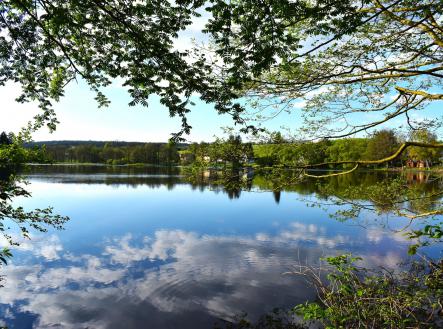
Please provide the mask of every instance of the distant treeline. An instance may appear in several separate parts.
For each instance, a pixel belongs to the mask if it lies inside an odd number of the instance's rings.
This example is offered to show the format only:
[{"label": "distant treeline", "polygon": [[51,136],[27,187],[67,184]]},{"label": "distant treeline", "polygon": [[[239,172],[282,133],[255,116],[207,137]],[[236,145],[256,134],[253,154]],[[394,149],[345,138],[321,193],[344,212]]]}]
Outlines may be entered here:
[{"label": "distant treeline", "polygon": [[185,148],[186,144],[156,143],[116,142],[99,142],[93,141],[89,142],[79,141],[58,141],[56,142],[42,142],[29,144],[29,146],[39,145],[46,155],[48,162],[63,163],[100,163],[117,165],[122,164],[133,164],[137,163],[152,164],[175,164],[179,163],[179,150]]},{"label": "distant treeline", "polygon": [[[85,163],[126,164],[142,163],[147,164],[170,164],[229,165],[236,166],[254,163],[261,166],[296,166],[302,164],[314,164],[326,162],[361,160],[376,160],[390,156],[397,150],[403,140],[396,135],[393,130],[381,130],[376,132],[369,138],[350,138],[334,140],[324,140],[316,142],[290,142],[286,140],[278,133],[274,133],[271,140],[258,144],[244,143],[239,136],[230,136],[225,139],[218,138],[212,143],[173,144],[169,143],[106,142],[96,141],[61,141],[32,143],[27,145],[33,147],[39,146],[46,155],[46,159],[50,162]],[[442,155],[439,149],[411,147],[399,158],[386,165],[393,166],[400,166],[405,165],[406,161],[420,161],[429,166],[439,163]],[[436,135],[426,130],[416,130],[406,139],[429,143],[437,142]]]}]

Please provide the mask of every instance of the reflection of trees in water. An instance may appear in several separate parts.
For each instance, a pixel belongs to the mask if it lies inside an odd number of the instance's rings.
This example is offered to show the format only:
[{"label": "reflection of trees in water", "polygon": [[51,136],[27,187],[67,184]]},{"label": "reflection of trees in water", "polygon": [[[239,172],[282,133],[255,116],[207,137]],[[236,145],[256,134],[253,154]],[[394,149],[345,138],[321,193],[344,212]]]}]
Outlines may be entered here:
[{"label": "reflection of trees in water", "polygon": [[135,188],[140,185],[145,185],[154,188],[159,188],[165,185],[169,190],[174,189],[175,185],[184,183],[180,176],[180,169],[177,167],[142,167],[120,166],[90,166],[82,165],[78,166],[66,165],[55,165],[51,166],[32,166],[27,174],[34,180],[41,180],[70,184],[68,183],[91,184],[122,185]]},{"label": "reflection of trees in water", "polygon": [[242,191],[251,191],[253,184],[253,176],[252,171],[238,170],[229,170],[225,171],[215,170],[203,170],[205,171],[190,172],[192,173],[187,172],[185,176],[186,181],[190,183],[193,186],[207,187],[208,188],[218,192],[221,191],[227,194],[230,199],[239,199]]},{"label": "reflection of trees in water", "polygon": [[431,176],[431,174],[430,172],[418,171],[408,171],[403,174],[407,181],[407,182],[412,184],[417,183],[427,183]]},{"label": "reflection of trees in water", "polygon": [[[392,212],[398,215],[416,216],[429,211],[436,211],[441,208],[441,188],[442,180],[440,176],[429,173],[413,174],[406,173],[406,175],[396,172],[362,171],[346,175],[329,177],[321,180],[311,178],[297,179],[297,172],[275,173],[270,173],[254,179],[254,185],[264,189],[268,189],[274,191],[278,188],[285,191],[293,191],[303,195],[310,195],[315,194],[318,199],[331,203],[354,206],[356,210],[372,210],[377,213],[384,212]],[[356,217],[358,213],[349,213],[350,217]]]},{"label": "reflection of trees in water", "polygon": [[108,175],[117,174],[121,175],[125,174],[129,176],[142,174],[161,175],[176,175],[180,174],[180,168],[175,166],[124,166],[126,165],[118,166],[94,165],[40,165],[36,166],[30,166],[28,172],[31,174],[45,174],[49,175],[56,174],[70,174],[74,175],[79,174],[104,174]]},{"label": "reflection of trees in water", "polygon": [[[283,192],[295,192],[301,200],[309,204],[319,206],[329,213],[332,205],[340,207],[331,216],[339,220],[350,220],[364,226],[371,225],[387,225],[387,223],[376,223],[380,214],[394,215],[411,219],[427,217],[432,222],[433,216],[441,214],[442,180],[440,176],[429,172],[358,171],[350,174],[317,179],[300,176],[300,172],[295,170],[212,170],[193,170],[175,167],[131,167],[123,166],[117,167],[95,166],[47,166],[45,167],[31,167],[30,176],[34,179],[51,180],[55,182],[118,185],[125,185],[135,188],[141,185],[155,189],[166,187],[169,191],[177,185],[188,185],[194,190],[210,190],[216,193],[223,193],[230,199],[239,199],[243,191],[272,193],[275,202],[279,205]],[[376,215],[367,217],[367,223],[363,223],[360,214],[370,212]],[[404,229],[409,228],[409,224]]]},{"label": "reflection of trees in water", "polygon": [[[333,176],[321,179],[300,176],[298,171],[284,170],[269,170],[246,174],[242,172],[212,172],[194,173],[186,177],[193,184],[208,185],[212,190],[221,191],[227,194],[229,198],[238,198],[243,190],[257,192],[266,191],[272,193],[276,204],[281,203],[281,191],[296,192],[301,200],[312,206],[317,206],[328,212],[330,216],[340,221],[345,221],[349,220],[356,224],[367,227],[372,226],[390,226],[388,222],[392,216],[406,218],[406,221],[396,221],[395,231],[401,231],[405,234],[428,238],[437,243],[442,239],[437,235],[441,230],[439,224],[435,224],[435,217],[443,213],[442,201],[442,177],[436,174],[426,173],[409,173],[381,171],[359,171],[347,175]],[[378,220],[381,214],[386,214],[386,222]],[[360,216],[370,212],[372,216]],[[419,217],[421,222],[412,222]],[[336,210],[331,213],[331,207]]]},{"label": "reflection of trees in water", "polygon": [[417,213],[439,209],[440,193],[442,180],[429,172],[398,172],[376,171],[360,171],[346,175],[335,176],[320,180],[307,177],[301,178],[298,171],[290,170],[229,170],[225,171],[215,170],[198,170],[194,171],[177,167],[83,166],[54,166],[31,167],[29,174],[33,179],[51,180],[56,182],[69,183],[120,185],[135,187],[142,185],[152,188],[159,188],[166,186],[170,191],[177,185],[188,184],[193,189],[202,191],[209,189],[219,193],[224,193],[231,199],[240,198],[242,191],[267,191],[272,192],[276,203],[280,203],[282,191],[295,192],[301,195],[315,195],[318,199],[328,201],[335,197],[339,205],[347,202],[370,202],[374,211],[381,212],[397,211],[400,206],[409,212]]},{"label": "reflection of trees in water", "polygon": [[412,218],[431,211],[437,212],[441,207],[441,177],[420,176],[416,177],[412,176],[406,177],[400,174],[389,174],[373,175],[375,176],[365,175],[359,176],[356,174],[352,175],[354,179],[346,176],[338,177],[333,177],[333,179],[320,182],[317,185],[320,195],[329,200],[336,201],[338,205],[346,205],[350,206],[352,211],[348,213],[349,217],[355,218],[362,210],[367,211],[373,211],[378,214],[383,213],[392,213],[399,216]]}]

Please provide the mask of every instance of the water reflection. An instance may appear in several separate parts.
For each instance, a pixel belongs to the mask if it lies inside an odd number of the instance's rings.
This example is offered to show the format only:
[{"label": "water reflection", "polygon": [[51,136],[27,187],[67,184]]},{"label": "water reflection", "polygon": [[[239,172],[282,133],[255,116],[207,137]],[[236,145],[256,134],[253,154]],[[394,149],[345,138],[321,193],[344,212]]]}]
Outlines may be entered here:
[{"label": "water reflection", "polygon": [[[315,297],[315,293],[301,277],[282,275],[298,262],[315,265],[320,257],[346,252],[353,252],[364,257],[367,266],[382,266],[394,269],[405,256],[410,242],[401,231],[396,233],[382,225],[374,225],[369,228],[332,220],[320,209],[307,206],[305,201],[326,202],[334,195],[342,197],[350,186],[373,186],[393,173],[362,173],[353,177],[338,177],[319,184],[310,181],[288,184],[296,173],[285,172],[271,178],[268,173],[244,174],[225,176],[215,173],[204,173],[189,180],[178,168],[109,168],[35,167],[29,173],[34,198],[23,203],[25,207],[32,207],[44,201],[55,206],[58,211],[71,217],[65,231],[32,236],[30,240],[23,240],[14,253],[13,263],[2,269],[7,278],[0,292],[0,311],[2,324],[14,328],[44,328],[51,327],[74,328],[210,328],[221,321],[231,321],[239,314],[246,312],[252,321],[276,307],[288,308]],[[439,182],[430,180],[425,186],[419,185],[423,191],[434,191]],[[373,212],[362,212],[359,217],[375,220]],[[402,226],[401,219],[395,218],[394,229]],[[330,205],[331,213],[342,207]],[[354,198],[366,197],[361,193]],[[0,240],[0,247],[7,242]]]},{"label": "water reflection", "polygon": [[[439,191],[443,184],[441,177],[429,172],[418,171],[414,172],[361,171],[347,175],[333,177],[320,181],[308,178],[300,179],[299,172],[287,170],[286,171],[242,170],[235,172],[222,172],[214,170],[208,170],[192,172],[180,167],[166,167],[156,166],[150,167],[110,166],[92,166],[84,165],[80,166],[55,165],[51,166],[31,166],[27,173],[28,177],[35,181],[48,181],[56,183],[123,185],[135,187],[142,185],[157,188],[161,186],[166,186],[171,189],[178,185],[188,185],[193,189],[202,190],[209,189],[227,194],[230,199],[240,198],[242,191],[260,190],[273,191],[275,202],[280,203],[281,191],[287,191],[296,192],[301,195],[309,195],[316,194],[317,197],[325,199],[332,194],[339,194],[343,191],[352,188],[369,187],[381,182],[388,182],[399,177],[411,187],[419,186],[422,191],[428,193],[434,193]],[[318,174],[322,174],[321,170]]]},{"label": "water reflection", "polygon": [[[2,314],[11,315],[4,320],[6,324],[14,328],[26,318],[30,327],[43,328],[57,326],[68,328],[90,327],[95,328],[119,328],[123,322],[126,328],[140,328],[149,324],[149,328],[209,328],[220,319],[230,321],[243,310],[253,319],[275,307],[287,307],[315,297],[314,292],[301,278],[281,275],[297,261],[315,264],[322,255],[334,253],[334,248],[348,248],[354,241],[349,237],[338,235],[329,237],[324,227],[294,222],[274,237],[261,232],[252,237],[202,235],[182,230],[158,230],[151,236],[136,238],[131,234],[105,239],[100,243],[99,252],[90,254],[77,254],[65,249],[57,236],[42,240],[35,238],[32,243],[21,247],[24,254],[31,253],[36,257],[31,265],[26,261],[8,266],[5,271],[8,278],[0,296]],[[390,253],[372,257],[387,267],[400,260],[400,254]]]}]

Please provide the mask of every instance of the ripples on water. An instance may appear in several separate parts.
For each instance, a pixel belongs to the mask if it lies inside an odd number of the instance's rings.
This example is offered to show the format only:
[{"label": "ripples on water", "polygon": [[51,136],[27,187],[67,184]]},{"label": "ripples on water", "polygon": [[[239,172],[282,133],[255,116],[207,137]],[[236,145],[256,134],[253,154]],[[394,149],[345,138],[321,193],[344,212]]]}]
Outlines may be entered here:
[{"label": "ripples on water", "polygon": [[223,190],[186,183],[177,169],[157,169],[153,172],[106,168],[56,168],[34,169],[30,175],[32,199],[18,201],[26,207],[53,205],[57,212],[72,217],[65,230],[33,235],[31,240],[23,241],[15,251],[12,263],[2,269],[6,279],[0,291],[1,324],[14,328],[210,328],[221,321],[232,321],[237,315],[245,312],[253,320],[276,307],[289,308],[316,296],[300,277],[282,274],[298,262],[316,265],[319,257],[352,251],[364,257],[368,265],[395,266],[406,253],[408,243],[403,236],[379,226],[368,228],[332,220],[324,211],[307,206],[300,197],[316,198],[315,194],[281,191],[278,195],[255,188],[240,193],[238,199],[230,199]]}]

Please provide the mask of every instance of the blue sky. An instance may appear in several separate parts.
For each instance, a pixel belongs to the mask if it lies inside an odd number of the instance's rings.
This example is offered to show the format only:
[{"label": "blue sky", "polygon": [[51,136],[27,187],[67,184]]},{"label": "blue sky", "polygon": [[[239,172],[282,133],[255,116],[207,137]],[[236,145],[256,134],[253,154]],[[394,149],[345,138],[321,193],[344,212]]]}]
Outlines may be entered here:
[{"label": "blue sky", "polygon": [[[35,141],[57,140],[108,140],[154,142],[166,142],[172,133],[180,130],[180,118],[170,118],[167,108],[161,105],[155,96],[151,98],[149,108],[139,106],[133,107],[127,106],[130,99],[126,90],[116,82],[104,92],[111,99],[111,105],[107,108],[98,109],[94,94],[83,81],[72,83],[67,87],[65,95],[55,107],[60,123],[55,132],[51,134],[45,127],[41,129],[33,135]],[[191,135],[187,136],[188,140],[193,142],[210,141],[216,136],[223,136],[222,127],[233,126],[232,119],[226,115],[218,115],[211,104],[206,104],[196,97],[193,99],[196,104],[189,115],[189,122],[193,127]],[[0,88],[0,97],[1,101],[0,114],[1,119],[0,130],[18,132],[38,111],[36,104],[20,104],[14,101],[20,92],[20,87],[12,83]],[[301,125],[300,112],[296,110],[290,114],[283,112],[273,119],[266,122],[265,127],[272,131],[279,130],[284,126],[294,130]],[[411,114],[412,118],[419,121],[426,117],[442,117],[441,102],[434,102],[426,110]],[[394,128],[405,123],[404,118],[396,118],[383,127]],[[357,122],[377,119],[366,114],[360,114],[353,119]]]},{"label": "blue sky", "polygon": [[[112,104],[107,108],[98,108],[93,94],[85,83],[80,81],[79,83],[72,83],[67,87],[65,95],[55,107],[60,124],[52,135],[45,127],[41,129],[33,135],[34,140],[110,140],[133,141],[167,141],[171,133],[179,131],[180,127],[180,118],[170,118],[167,108],[161,105],[155,96],[151,98],[149,109],[141,106],[131,107],[127,106],[130,99],[125,89],[116,83],[105,91]],[[233,126],[232,119],[226,115],[218,115],[211,104],[206,104],[195,97],[196,106],[194,106],[189,116],[189,121],[193,128],[191,134],[187,138],[191,141],[209,141],[214,139],[214,135],[223,136],[222,127]],[[4,87],[0,87],[0,97],[2,101],[0,112],[1,121],[0,130],[11,131],[17,131],[27,123],[39,111],[34,103],[20,104],[15,102],[15,98],[19,95],[20,89],[18,85],[9,84]],[[272,130],[278,130],[283,125],[288,126],[292,122],[292,126],[299,126],[297,115],[289,115],[285,113],[268,123],[267,127]]]}]

